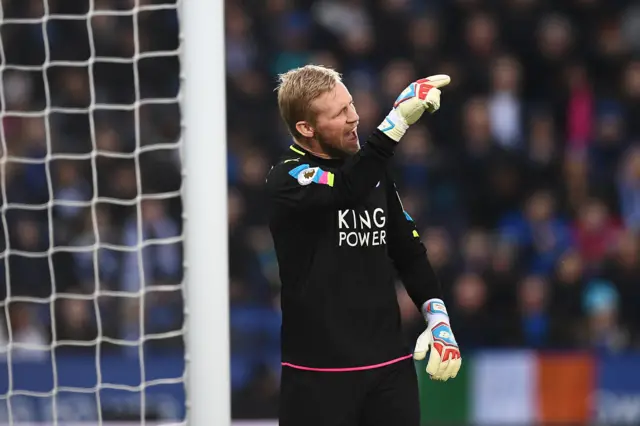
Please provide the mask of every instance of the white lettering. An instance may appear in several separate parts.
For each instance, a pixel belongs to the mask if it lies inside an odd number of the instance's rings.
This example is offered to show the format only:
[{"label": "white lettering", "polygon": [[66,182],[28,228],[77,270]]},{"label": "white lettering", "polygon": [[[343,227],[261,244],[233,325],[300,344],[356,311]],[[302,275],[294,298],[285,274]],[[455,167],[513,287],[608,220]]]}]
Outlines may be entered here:
[{"label": "white lettering", "polygon": [[386,233],[385,229],[380,231],[362,232],[339,232],[339,240],[338,245],[342,246],[345,244],[351,247],[361,246],[362,247],[386,245]]},{"label": "white lettering", "polygon": [[339,229],[344,229],[342,228],[349,229],[349,226],[345,218],[349,211],[350,210],[341,210],[338,212],[339,224]]},{"label": "white lettering", "polygon": [[370,232],[365,232],[367,233],[359,233],[359,238],[360,246],[369,246],[369,238],[371,234]]},{"label": "white lettering", "polygon": [[342,231],[338,232],[338,246],[346,245],[352,247],[362,247],[386,245],[386,231],[384,228],[386,224],[386,218],[384,209],[380,208],[376,208],[373,212],[366,210],[358,212],[352,209],[338,210],[338,229],[355,230],[351,232],[346,232]]},{"label": "white lettering", "polygon": [[384,214],[384,210],[381,208],[376,208],[374,211],[373,216],[374,224],[375,224],[377,228],[384,228],[384,227],[386,223],[386,217]]},{"label": "white lettering", "polygon": [[379,245],[379,233],[377,232],[373,232],[373,238],[372,245],[375,246]]},{"label": "white lettering", "polygon": [[360,217],[360,224],[362,229],[367,228],[367,229],[371,229],[371,219],[368,211],[366,211],[364,212],[364,216],[362,215],[358,216]]}]

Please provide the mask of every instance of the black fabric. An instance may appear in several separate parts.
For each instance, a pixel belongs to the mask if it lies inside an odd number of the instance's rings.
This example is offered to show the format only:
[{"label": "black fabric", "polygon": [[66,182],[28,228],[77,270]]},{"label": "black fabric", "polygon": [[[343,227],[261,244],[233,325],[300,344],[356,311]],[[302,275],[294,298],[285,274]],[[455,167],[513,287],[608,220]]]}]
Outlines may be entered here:
[{"label": "black fabric", "polygon": [[408,359],[384,367],[367,370],[348,372],[321,372],[301,370],[283,366],[280,399],[279,426],[419,426],[420,416],[419,397],[417,377],[413,361]]},{"label": "black fabric", "polygon": [[[282,286],[282,357],[284,362],[315,368],[348,368],[382,363],[410,353],[404,342],[395,288],[397,276],[401,277],[418,308],[428,299],[441,296],[440,289],[412,220],[404,211],[387,170],[395,143],[380,131],[376,131],[358,153],[344,161],[320,159],[294,146],[271,171],[266,182],[271,198],[270,226],[278,259]],[[334,173],[333,186],[308,182],[314,173]],[[310,172],[298,179],[301,170]]]}]

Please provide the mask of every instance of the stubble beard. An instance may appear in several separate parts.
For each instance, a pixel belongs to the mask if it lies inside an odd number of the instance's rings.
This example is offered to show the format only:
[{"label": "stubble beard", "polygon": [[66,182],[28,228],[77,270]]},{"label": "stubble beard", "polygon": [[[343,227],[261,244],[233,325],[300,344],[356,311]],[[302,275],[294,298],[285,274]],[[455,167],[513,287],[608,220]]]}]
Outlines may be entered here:
[{"label": "stubble beard", "polygon": [[355,151],[351,149],[341,140],[335,143],[331,143],[320,134],[317,134],[317,140],[320,147],[324,153],[328,155],[332,158],[341,159],[347,158],[353,155],[359,151],[360,147],[355,148]]}]

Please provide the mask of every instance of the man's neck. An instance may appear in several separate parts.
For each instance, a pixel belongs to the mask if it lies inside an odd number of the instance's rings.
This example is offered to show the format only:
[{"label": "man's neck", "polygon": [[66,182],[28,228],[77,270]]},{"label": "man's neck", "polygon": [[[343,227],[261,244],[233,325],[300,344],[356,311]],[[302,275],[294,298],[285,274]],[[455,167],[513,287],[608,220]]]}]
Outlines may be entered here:
[{"label": "man's neck", "polygon": [[294,143],[302,148],[311,154],[319,158],[326,159],[337,159],[337,158],[327,153],[321,148],[317,142],[315,143],[312,142],[308,143],[301,143],[294,139]]}]

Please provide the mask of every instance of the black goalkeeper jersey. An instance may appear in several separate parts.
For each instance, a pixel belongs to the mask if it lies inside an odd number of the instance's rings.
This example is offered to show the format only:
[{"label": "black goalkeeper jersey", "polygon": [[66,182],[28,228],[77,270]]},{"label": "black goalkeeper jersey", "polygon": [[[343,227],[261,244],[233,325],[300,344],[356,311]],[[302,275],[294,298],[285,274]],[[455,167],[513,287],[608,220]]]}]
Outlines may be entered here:
[{"label": "black goalkeeper jersey", "polygon": [[358,153],[345,160],[328,160],[319,158],[293,144],[268,174],[267,187],[270,197],[270,225],[279,264],[282,287],[282,360],[289,365],[320,369],[333,369],[363,367],[381,364],[411,353],[403,341],[395,284],[398,275],[416,306],[421,307],[428,299],[441,296],[439,286],[413,221],[402,205],[388,168],[396,143],[377,129]]}]

